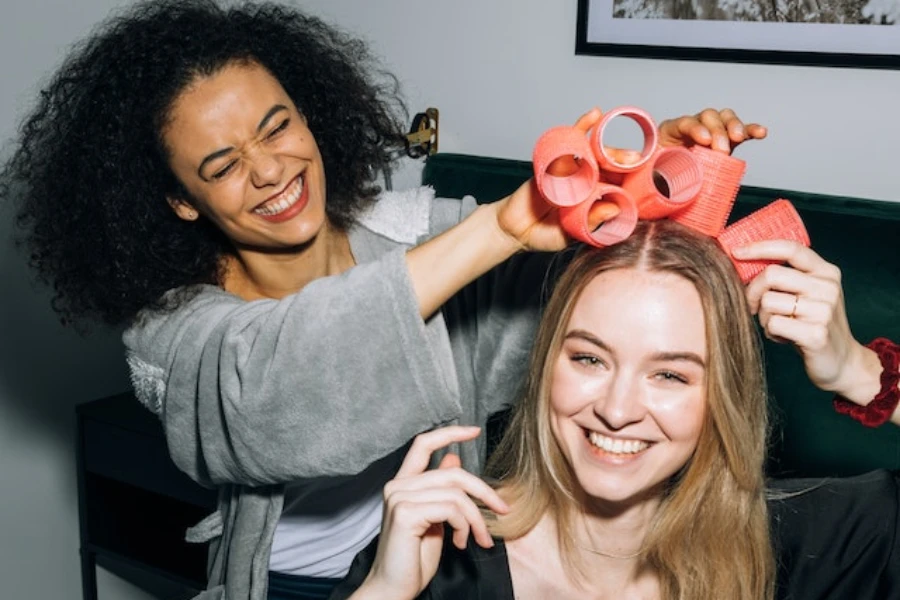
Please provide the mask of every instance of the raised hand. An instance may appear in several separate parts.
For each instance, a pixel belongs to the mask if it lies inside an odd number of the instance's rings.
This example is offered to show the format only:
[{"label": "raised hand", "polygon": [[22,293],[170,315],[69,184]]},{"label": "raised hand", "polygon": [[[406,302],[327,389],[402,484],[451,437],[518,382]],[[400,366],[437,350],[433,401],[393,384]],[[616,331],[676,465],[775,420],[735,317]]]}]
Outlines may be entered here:
[{"label": "raised hand", "polygon": [[857,399],[862,403],[873,397],[881,387],[878,380],[881,369],[877,356],[854,338],[847,319],[839,268],[825,260],[814,251],[798,243],[784,240],[770,240],[735,249],[733,253],[736,258],[786,261],[787,265],[770,265],[747,285],[747,297],[752,311],[757,314],[766,336],[774,341],[793,343],[802,356],[807,373],[812,383],[821,389],[838,393],[852,400]]},{"label": "raised hand", "polygon": [[470,536],[482,547],[492,547],[493,541],[475,499],[497,513],[507,513],[508,507],[494,490],[479,478],[463,470],[456,455],[446,454],[437,470],[427,470],[432,452],[453,443],[471,440],[481,432],[479,427],[450,426],[417,436],[396,476],[384,488],[384,518],[375,561],[363,585],[350,597],[357,600],[381,598],[404,599],[417,597],[436,573],[442,552],[445,523],[453,528],[452,541],[457,548],[464,549]]},{"label": "raised hand", "polygon": [[763,126],[755,123],[745,124],[733,110],[727,108],[720,110],[709,108],[696,114],[666,120],[659,124],[659,144],[665,146],[686,146],[699,145],[708,147],[721,152],[730,153],[740,144],[748,140],[765,138],[768,130]]}]

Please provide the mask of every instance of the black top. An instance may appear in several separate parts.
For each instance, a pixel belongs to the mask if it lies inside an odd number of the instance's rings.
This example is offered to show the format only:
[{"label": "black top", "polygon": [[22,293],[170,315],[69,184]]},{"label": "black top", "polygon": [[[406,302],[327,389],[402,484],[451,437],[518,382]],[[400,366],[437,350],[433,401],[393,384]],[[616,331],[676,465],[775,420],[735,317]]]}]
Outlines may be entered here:
[{"label": "black top", "polygon": [[[774,498],[769,503],[773,540],[777,563],[777,600],[887,600],[900,598],[900,474],[881,470],[854,477],[837,479],[795,479],[770,482]],[[447,534],[442,558],[437,574],[419,598],[425,600],[471,599],[476,600],[512,600],[514,596],[505,546],[499,539],[493,549],[485,549],[471,542],[464,552],[454,547]],[[378,538],[357,555],[347,576],[330,596],[331,600],[347,598],[364,580],[375,558]]]}]

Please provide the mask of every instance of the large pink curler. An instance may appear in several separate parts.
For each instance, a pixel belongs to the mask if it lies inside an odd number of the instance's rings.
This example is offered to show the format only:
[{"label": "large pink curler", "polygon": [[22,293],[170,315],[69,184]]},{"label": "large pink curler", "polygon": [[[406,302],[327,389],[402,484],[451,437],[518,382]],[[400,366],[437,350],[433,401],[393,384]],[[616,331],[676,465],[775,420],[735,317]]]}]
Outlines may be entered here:
[{"label": "large pink curler", "polygon": [[[592,130],[590,147],[602,171],[607,171],[611,173],[624,173],[636,170],[650,160],[657,147],[658,141],[658,134],[657,127],[651,116],[645,111],[635,107],[623,106],[606,113]],[[635,163],[624,164],[616,161],[608,155],[603,144],[603,136],[605,129],[611,120],[620,116],[624,116],[632,119],[639,125],[644,135],[644,144],[641,154],[641,158]]]},{"label": "large pink curler", "polygon": [[703,175],[700,165],[691,152],[681,147],[659,148],[650,161],[641,168],[624,176],[622,187],[635,199],[640,219],[661,219],[685,208],[696,199],[701,189]]},{"label": "large pink curler", "polygon": [[726,227],[716,239],[731,258],[742,281],[748,283],[774,261],[762,260],[744,261],[735,259],[732,255],[732,249],[758,241],[781,239],[796,241],[806,246],[810,246],[810,239],[801,218],[791,202],[785,199],[779,199]]},{"label": "large pink curler", "polygon": [[[588,199],[599,177],[599,169],[585,134],[572,126],[562,126],[548,129],[538,140],[533,151],[533,166],[536,184],[542,196],[550,203],[560,207],[576,205]],[[572,158],[578,169],[570,174],[561,176],[549,173],[553,162],[567,157]]]},{"label": "large pink curler", "polygon": [[670,216],[675,221],[713,237],[718,236],[724,228],[733,207],[746,167],[745,162],[732,156],[700,146],[693,146],[690,150],[700,166],[703,175],[701,189],[695,201],[683,210],[674,213]]},{"label": "large pink curler", "polygon": [[[625,239],[633,232],[638,220],[637,208],[632,197],[620,187],[598,182],[590,199],[577,205],[559,208],[561,226],[571,237],[596,247],[610,246]],[[604,221],[598,226],[591,222],[592,208],[601,203],[616,205],[618,213]],[[603,213],[607,211],[606,207],[601,207]]]}]

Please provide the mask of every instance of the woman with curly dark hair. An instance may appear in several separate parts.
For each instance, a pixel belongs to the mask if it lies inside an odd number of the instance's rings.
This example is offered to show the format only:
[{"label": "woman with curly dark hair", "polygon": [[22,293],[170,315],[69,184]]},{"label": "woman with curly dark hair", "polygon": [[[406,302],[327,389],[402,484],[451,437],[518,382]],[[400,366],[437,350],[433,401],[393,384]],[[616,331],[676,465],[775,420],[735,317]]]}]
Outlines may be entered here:
[{"label": "woman with curly dark hair", "polygon": [[[317,597],[347,571],[352,557],[377,533],[381,518],[381,488],[397,469],[405,443],[422,431],[447,423],[482,424],[490,413],[512,404],[532,339],[542,279],[551,253],[567,245],[555,215],[526,184],[508,197],[476,208],[474,200],[436,199],[430,189],[383,194],[375,182],[402,149],[404,110],[394,78],[379,69],[362,43],[291,7],[252,3],[224,9],[212,0],[162,0],[140,3],[112,19],[76,47],[50,81],[21,131],[18,148],[1,173],[0,196],[19,199],[18,220],[34,269],[55,288],[54,306],[66,323],[92,319],[128,326],[124,338],[136,396],[162,419],[173,461],[195,481],[221,489],[219,512],[189,533],[191,540],[212,540],[208,597],[261,599],[283,587],[312,590],[291,597]],[[743,124],[731,111],[710,111],[662,123],[661,142],[731,146],[766,133],[761,127]],[[478,473],[484,447],[464,449],[463,465]],[[577,122],[585,131],[601,117],[594,109]]]}]

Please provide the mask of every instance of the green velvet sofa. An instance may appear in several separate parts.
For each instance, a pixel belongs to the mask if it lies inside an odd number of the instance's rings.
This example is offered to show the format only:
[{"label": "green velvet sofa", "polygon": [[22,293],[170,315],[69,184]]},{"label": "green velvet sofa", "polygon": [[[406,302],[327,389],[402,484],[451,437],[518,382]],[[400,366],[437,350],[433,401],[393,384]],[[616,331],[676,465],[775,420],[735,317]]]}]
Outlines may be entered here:
[{"label": "green velvet sofa", "polygon": [[[788,198],[797,207],[808,229],[814,249],[841,268],[850,323],[856,337],[865,343],[877,336],[885,336],[900,342],[900,244],[900,202],[894,203],[766,188],[745,186],[741,189],[730,222],[777,198]],[[798,355],[792,348],[765,340],[765,350],[772,416],[775,427],[771,443],[769,473],[775,476],[849,475],[879,467],[900,469],[900,429],[889,424],[877,429],[869,429],[833,412],[830,395],[813,387],[806,378]],[[471,194],[481,202],[489,202],[505,196],[531,175],[531,162],[459,154],[439,153],[428,157],[422,175],[423,184],[432,185],[439,196],[460,198]]]}]

